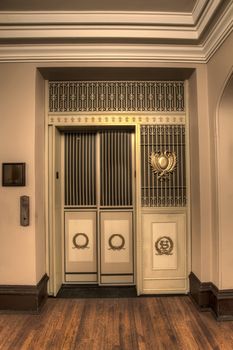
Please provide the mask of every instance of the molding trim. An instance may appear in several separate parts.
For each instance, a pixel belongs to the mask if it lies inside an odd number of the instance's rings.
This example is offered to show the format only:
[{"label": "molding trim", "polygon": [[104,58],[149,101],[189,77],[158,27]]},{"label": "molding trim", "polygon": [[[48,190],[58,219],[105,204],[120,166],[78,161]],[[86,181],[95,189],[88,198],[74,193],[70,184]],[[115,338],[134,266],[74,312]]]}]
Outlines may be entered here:
[{"label": "molding trim", "polygon": [[220,290],[211,282],[201,282],[195,274],[192,271],[189,276],[190,286],[190,295],[195,302],[198,306],[201,311],[211,311],[215,317],[218,321],[233,320],[233,289],[229,290]]},{"label": "molding trim", "polygon": [[[192,13],[179,12],[181,13],[174,12],[133,11],[25,11],[0,11],[0,21],[1,25],[18,25],[16,26],[25,25],[32,25],[43,24],[56,25],[62,23],[65,25],[70,25],[74,24],[78,25],[90,23],[95,24],[131,24],[135,25],[139,24],[158,25],[194,25],[193,17]],[[199,9],[198,14],[199,16]]]},{"label": "molding trim", "polygon": [[48,277],[46,273],[41,279],[36,286],[30,285],[0,285],[0,312],[3,311],[13,312],[16,311],[34,313],[38,313],[41,309],[45,302],[47,298],[47,287]]},{"label": "molding trim", "polygon": [[117,44],[75,44],[71,45],[67,44],[41,45],[35,45],[4,45],[0,46],[0,62],[48,62],[52,63],[59,62],[114,62],[144,62],[148,63],[163,62],[173,62],[177,63],[182,62],[203,63],[205,59],[202,48],[199,46],[154,45],[148,44],[137,45],[131,44],[127,45]]},{"label": "molding trim", "polygon": [[217,21],[214,27],[205,40],[203,44],[204,51],[204,55],[205,57],[207,63],[210,59],[225,40],[231,33],[233,30],[233,2],[231,1],[222,14],[221,18]]},{"label": "molding trim", "polygon": [[233,5],[232,1],[225,7],[208,35],[200,41],[200,37],[213,20],[217,8],[222,0],[215,0],[206,4],[206,0],[200,0],[197,4],[198,10],[194,10],[195,16],[199,15],[196,25],[192,25],[190,15],[188,21],[185,14],[180,13],[176,20],[171,21],[172,13],[134,12],[84,12],[80,13],[74,12],[61,13],[57,12],[31,12],[27,13],[15,12],[0,12],[0,62],[47,62],[51,63],[60,62],[109,62],[132,63],[136,62],[155,63],[159,62],[180,63],[206,63],[221,45],[233,29]]},{"label": "molding trim", "polygon": [[175,114],[171,115],[163,115],[154,113],[150,115],[146,113],[134,115],[127,112],[122,112],[119,114],[110,114],[109,112],[105,115],[88,112],[86,116],[82,113],[78,114],[63,113],[51,115],[49,115],[48,120],[49,125],[63,126],[72,125],[93,125],[93,123],[97,125],[120,125],[118,124],[124,125],[147,124],[169,125],[185,125],[185,117],[184,113],[179,115]]}]

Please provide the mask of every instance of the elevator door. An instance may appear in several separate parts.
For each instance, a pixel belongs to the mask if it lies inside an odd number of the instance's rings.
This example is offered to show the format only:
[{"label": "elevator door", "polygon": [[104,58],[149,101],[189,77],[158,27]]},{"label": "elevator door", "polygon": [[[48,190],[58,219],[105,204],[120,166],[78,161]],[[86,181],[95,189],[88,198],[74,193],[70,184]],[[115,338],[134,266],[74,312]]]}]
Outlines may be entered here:
[{"label": "elevator door", "polygon": [[70,132],[64,132],[64,204],[65,226],[65,262],[65,282],[111,284],[134,284],[134,263],[133,220],[134,216],[133,193],[134,186],[133,181],[133,145],[134,136],[131,130],[105,130],[100,131]]}]

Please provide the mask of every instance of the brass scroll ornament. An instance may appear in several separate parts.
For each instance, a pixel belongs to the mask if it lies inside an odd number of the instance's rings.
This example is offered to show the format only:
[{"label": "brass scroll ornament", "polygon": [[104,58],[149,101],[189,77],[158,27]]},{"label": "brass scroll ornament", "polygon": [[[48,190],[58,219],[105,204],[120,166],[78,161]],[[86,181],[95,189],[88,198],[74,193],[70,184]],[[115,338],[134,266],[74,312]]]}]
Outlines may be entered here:
[{"label": "brass scroll ornament", "polygon": [[[115,250],[121,250],[126,248],[124,248],[125,244],[125,238],[120,234],[112,234],[109,239],[108,242],[110,248],[108,249]],[[118,244],[114,244],[114,239],[116,238],[120,238],[121,242]]]},{"label": "brass scroll ornament", "polygon": [[166,150],[167,151],[161,152],[162,151],[156,152],[152,152],[150,156],[149,161],[152,167],[153,172],[158,175],[158,179],[164,177],[165,177],[175,169],[177,162],[177,158],[175,152],[170,152]]},{"label": "brass scroll ornament", "polygon": [[[88,247],[89,241],[89,240],[88,236],[84,233],[76,233],[73,237],[72,241],[74,246],[73,249],[78,248],[76,249],[81,249],[90,248]],[[85,240],[83,244],[77,243],[77,238],[79,237],[84,237]]]}]

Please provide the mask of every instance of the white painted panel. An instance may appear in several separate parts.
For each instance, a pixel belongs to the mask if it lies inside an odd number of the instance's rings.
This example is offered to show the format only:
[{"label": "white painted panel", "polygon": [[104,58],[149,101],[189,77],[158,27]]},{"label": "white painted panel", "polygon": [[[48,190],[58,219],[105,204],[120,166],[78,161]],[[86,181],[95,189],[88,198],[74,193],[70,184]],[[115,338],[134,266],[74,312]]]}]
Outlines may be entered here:
[{"label": "white painted panel", "polygon": [[[68,228],[69,232],[69,239],[68,243],[69,247],[68,252],[70,253],[68,258],[70,262],[88,262],[86,261],[92,262],[94,257],[93,246],[93,220],[81,219],[76,220],[69,220]],[[77,246],[82,246],[86,244],[88,241],[87,247],[83,248],[77,248]],[[75,239],[75,234],[76,235],[83,232],[83,236],[82,233]],[[76,246],[73,241],[74,239],[76,244]],[[87,238],[84,238],[86,234]]]},{"label": "white painted panel", "polygon": [[153,260],[152,269],[155,270],[173,269],[177,269],[177,224],[174,222],[163,222],[159,223],[152,223],[152,252]]},{"label": "white painted panel", "polygon": [[[128,263],[130,259],[129,248],[129,220],[104,220],[104,238],[105,260],[106,263]],[[114,247],[122,247],[121,249],[114,249]]]},{"label": "white painted panel", "polygon": [[73,273],[72,274],[78,273],[75,276],[77,282],[82,280],[81,274],[89,273],[96,274],[97,272],[97,263],[96,240],[96,211],[66,211],[65,214],[65,274]]},{"label": "white painted panel", "polygon": [[[100,275],[118,275],[133,274],[133,242],[132,217],[132,212],[122,211],[108,211],[100,213],[100,236],[101,240],[100,259]],[[119,277],[115,279],[120,283],[124,280]],[[115,245],[115,247],[119,249],[113,249]]]},{"label": "white painted panel", "polygon": [[[184,212],[172,213],[165,212],[163,213],[144,213],[142,216],[142,242],[143,252],[142,273],[143,285],[142,292],[147,294],[154,293],[186,293],[188,289],[187,253],[186,226],[186,213]],[[160,243],[162,237],[165,241]],[[170,242],[166,242],[166,240],[171,240]],[[161,254],[159,253],[169,253],[167,254]],[[156,241],[157,243],[157,250],[156,247]]]}]

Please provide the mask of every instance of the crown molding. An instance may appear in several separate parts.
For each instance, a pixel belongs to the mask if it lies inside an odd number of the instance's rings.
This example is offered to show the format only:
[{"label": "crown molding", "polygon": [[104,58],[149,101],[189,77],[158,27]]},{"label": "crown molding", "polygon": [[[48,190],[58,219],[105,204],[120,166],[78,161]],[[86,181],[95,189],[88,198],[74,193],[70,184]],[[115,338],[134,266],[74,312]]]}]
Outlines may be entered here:
[{"label": "crown molding", "polygon": [[206,27],[210,24],[211,20],[214,16],[214,14],[221,2],[221,0],[216,0],[212,2],[211,1],[207,3],[206,7],[203,7],[203,8],[202,12],[201,12],[196,24],[196,29],[199,39],[204,32]]},{"label": "crown molding", "polygon": [[168,12],[120,11],[116,12],[108,11],[105,12],[101,11],[73,11],[75,12],[67,11],[63,12],[59,11],[29,11],[25,12],[19,11],[0,11],[0,38],[5,40],[10,39],[22,39],[61,38],[67,39],[72,38],[88,37],[95,38],[134,38],[167,39],[197,40],[201,34],[201,30],[197,31],[196,21],[200,18],[204,8],[206,9],[202,29],[202,31],[209,20],[212,8],[216,8],[217,4],[223,0],[214,0],[211,2],[212,6],[206,6],[209,0],[199,0],[192,13],[174,12]]},{"label": "crown molding", "polygon": [[107,39],[105,38],[130,39],[173,39],[193,40],[198,39],[196,30],[191,27],[175,26],[167,26],[159,27],[161,26],[136,25],[91,25],[42,25],[44,26],[36,25],[5,26],[3,24],[0,28],[0,39],[46,39],[50,38],[55,39],[65,39],[82,38]]},{"label": "crown molding", "polygon": [[82,62],[156,62],[202,62],[205,58],[202,51],[202,48],[198,46],[175,46],[144,45],[98,44],[79,44],[75,45],[5,45],[0,46],[0,62]]},{"label": "crown molding", "polygon": [[194,24],[195,24],[199,18],[201,14],[207,3],[207,1],[205,0],[197,0],[192,12],[193,25]]},{"label": "crown molding", "polygon": [[35,24],[44,25],[56,25],[61,24],[68,25],[77,24],[75,25],[90,24],[122,24],[141,25],[145,24],[150,25],[194,25],[192,13],[157,12],[141,11],[71,11],[29,11],[25,12],[21,11],[0,11],[0,21],[1,25],[15,25],[19,26],[24,25],[37,25]]},{"label": "crown molding", "polygon": [[217,21],[209,34],[206,38],[203,43],[203,52],[205,57],[205,61],[208,62],[210,59],[231,33],[233,30],[233,2],[231,1],[225,9],[222,14],[221,18]]},{"label": "crown molding", "polygon": [[[0,39],[6,38],[6,44],[0,45],[0,62],[83,62],[87,61],[94,62],[152,62],[179,62],[206,63],[220,46],[233,29],[233,1],[231,1],[224,9],[208,35],[202,43],[198,43],[197,39],[199,35],[193,27],[181,26],[176,26],[122,25],[72,25],[61,24],[59,25],[31,25],[28,21],[28,25],[4,25],[0,26]],[[21,43],[15,44],[8,42],[7,38],[31,38],[31,43],[37,34],[38,36],[47,39],[50,35],[52,39],[71,38],[75,40],[79,38],[86,44],[69,43],[37,44],[25,44]],[[101,44],[101,39],[115,39],[142,39],[142,44],[124,43]],[[158,38],[164,39],[168,37],[173,40],[168,44],[143,44],[143,40]],[[217,5],[220,0],[212,1],[203,11],[202,18],[209,10],[214,11],[213,4]],[[189,39],[193,39],[191,44],[178,44],[178,39]],[[204,0],[200,0],[198,7],[203,9],[204,4]],[[92,44],[87,42],[89,38],[94,39]],[[201,27],[205,26],[200,18]]]}]

